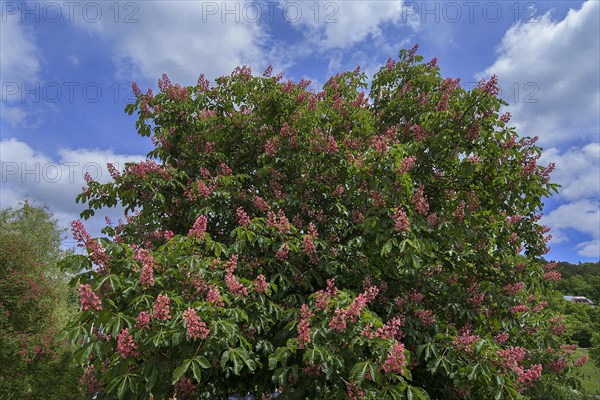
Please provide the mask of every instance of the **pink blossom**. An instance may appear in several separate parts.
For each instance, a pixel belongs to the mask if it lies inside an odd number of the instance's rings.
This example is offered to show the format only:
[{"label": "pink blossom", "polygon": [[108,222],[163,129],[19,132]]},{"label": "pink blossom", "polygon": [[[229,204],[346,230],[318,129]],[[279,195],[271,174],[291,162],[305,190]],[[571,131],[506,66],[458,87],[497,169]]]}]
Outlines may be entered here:
[{"label": "pink blossom", "polygon": [[261,211],[267,211],[269,208],[269,206],[266,201],[262,198],[258,196],[254,195],[252,200],[255,207]]},{"label": "pink blossom", "polygon": [[575,366],[580,367],[584,365],[587,361],[588,357],[586,355],[582,355],[582,356],[575,360]]},{"label": "pink blossom", "polygon": [[472,354],[473,352],[472,344],[480,340],[480,337],[477,335],[472,335],[470,329],[466,328],[467,329],[463,329],[461,334],[453,339],[452,343],[455,348],[460,351],[463,351],[468,354]]},{"label": "pink blossom", "polygon": [[169,314],[170,310],[169,304],[170,300],[168,296],[160,294],[157,298],[154,304],[152,316],[155,320],[156,319],[164,321],[173,317]]},{"label": "pink blossom", "polygon": [[150,324],[150,318],[151,318],[150,314],[146,311],[141,311],[138,315],[136,319],[136,323],[134,327],[134,328],[139,329],[148,329]]},{"label": "pink blossom", "polygon": [[311,339],[310,338],[310,325],[309,320],[313,315],[313,314],[307,305],[303,304],[300,309],[299,314],[300,320],[298,324],[298,335],[297,339],[301,348],[304,348],[306,344],[310,343]]},{"label": "pink blossom", "polygon": [[140,284],[147,287],[154,285],[153,271],[156,265],[156,263],[154,259],[147,249],[136,248],[134,258],[138,261],[142,263],[142,268],[140,276]]},{"label": "pink blossom", "polygon": [[541,379],[542,369],[542,364],[534,364],[528,369],[519,371],[518,381],[522,383],[527,386],[532,386],[535,381]]},{"label": "pink blossom", "polygon": [[137,346],[133,338],[130,334],[128,327],[120,332],[118,336],[117,343],[117,350],[119,354],[120,354],[122,358],[126,358],[130,356],[135,357],[139,355]]},{"label": "pink blossom", "polygon": [[228,272],[225,277],[225,282],[228,288],[232,294],[237,296],[241,298],[247,296],[248,292],[247,288],[243,286],[232,272]]},{"label": "pink blossom", "polygon": [[326,291],[320,290],[315,293],[315,301],[317,310],[322,311],[328,308],[329,303],[329,299],[337,295],[337,289],[335,283],[333,279],[327,279],[327,287]]},{"label": "pink blossom", "polygon": [[505,332],[499,332],[495,337],[495,339],[498,343],[503,344],[509,339],[509,334]]},{"label": "pink blossom", "polygon": [[311,255],[316,253],[317,251],[313,241],[313,237],[310,235],[305,235],[303,239],[303,247],[306,254]]},{"label": "pink blossom", "polygon": [[242,207],[238,207],[238,208],[236,212],[239,226],[247,227],[249,226],[251,222],[248,216]]},{"label": "pink blossom", "polygon": [[526,312],[530,309],[529,308],[527,305],[521,304],[519,305],[511,306],[510,311],[512,314],[516,314]]},{"label": "pink blossom", "polygon": [[398,173],[402,174],[407,172],[411,170],[416,160],[416,157],[412,156],[410,156],[405,158],[401,161],[398,169]]},{"label": "pink blossom", "polygon": [[223,302],[220,294],[219,289],[216,284],[211,284],[209,288],[207,296],[207,301],[212,304],[222,307],[224,306],[224,302]]},{"label": "pink blossom", "polygon": [[416,190],[411,200],[416,209],[419,214],[423,215],[427,215],[429,209],[429,205],[424,195],[424,188],[420,185]]},{"label": "pink blossom", "polygon": [[80,298],[80,302],[81,306],[84,311],[89,310],[102,310],[102,303],[100,299],[92,290],[90,284],[81,284],[78,290]]},{"label": "pink blossom", "polygon": [[385,66],[388,71],[390,71],[394,69],[396,63],[392,58],[388,58],[388,59]]},{"label": "pink blossom", "polygon": [[289,251],[289,247],[287,243],[283,243],[276,254],[276,258],[282,261],[287,260],[288,258]]},{"label": "pink blossom", "polygon": [[278,148],[279,140],[279,138],[275,137],[266,141],[265,146],[265,153],[270,156],[272,157],[276,156]]},{"label": "pink blossom", "polygon": [[196,391],[196,385],[192,382],[190,378],[184,376],[178,380],[175,385],[175,392],[178,394],[176,398],[185,398],[183,399],[193,398],[194,394]]},{"label": "pink blossom", "polygon": [[544,280],[546,281],[553,282],[557,281],[561,279],[561,274],[557,271],[550,271],[545,273],[544,274]]},{"label": "pink blossom", "polygon": [[435,316],[432,310],[419,310],[415,311],[415,316],[421,320],[425,325],[430,325],[434,323],[435,321]]},{"label": "pink blossom", "polygon": [[499,117],[500,121],[505,122],[503,123],[507,123],[509,122],[511,118],[511,113],[509,112],[507,112],[503,114]]},{"label": "pink blossom", "polygon": [[399,337],[402,333],[401,328],[404,326],[405,322],[404,318],[395,317],[385,323],[382,327],[378,328],[375,334],[377,338],[389,339],[393,339]]},{"label": "pink blossom", "polygon": [[254,282],[254,287],[256,292],[259,293],[267,293],[268,289],[268,285],[266,279],[264,275],[260,274],[260,276],[259,274]]},{"label": "pink blossom", "polygon": [[405,365],[405,360],[404,351],[405,349],[403,344],[399,342],[395,342],[387,356],[386,360],[382,366],[383,370],[388,373],[393,372],[401,374]]},{"label": "pink blossom", "polygon": [[203,339],[209,336],[209,331],[206,327],[206,323],[197,316],[196,312],[193,308],[189,307],[183,313],[183,317],[185,321],[187,332],[188,337],[193,340],[198,338]]},{"label": "pink blossom", "polygon": [[465,202],[463,201],[461,201],[458,206],[454,213],[454,217],[460,222],[462,222],[464,220],[465,212]]},{"label": "pink blossom", "polygon": [[401,231],[408,231],[409,229],[409,221],[407,216],[404,210],[400,207],[394,210],[393,219],[395,220],[395,224],[394,229],[396,232]]},{"label": "pink blossom", "polygon": [[202,215],[195,220],[195,221],[192,228],[189,230],[188,235],[192,237],[194,237],[200,240],[204,240],[204,236],[207,228],[207,217]]}]

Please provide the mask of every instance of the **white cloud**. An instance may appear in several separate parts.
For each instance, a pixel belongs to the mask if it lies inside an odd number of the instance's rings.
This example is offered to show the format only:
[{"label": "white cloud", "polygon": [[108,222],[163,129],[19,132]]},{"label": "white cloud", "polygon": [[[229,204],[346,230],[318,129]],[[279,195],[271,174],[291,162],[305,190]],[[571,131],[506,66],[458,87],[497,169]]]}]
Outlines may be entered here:
[{"label": "white cloud", "polygon": [[2,96],[0,104],[0,117],[6,120],[13,126],[23,123],[28,115],[21,107],[11,105],[11,103],[21,100],[20,92],[23,85],[38,81],[41,64],[38,48],[35,41],[35,36],[31,28],[23,24],[19,13],[3,13],[1,25],[0,44],[0,81]]},{"label": "white cloud", "polygon": [[167,73],[173,82],[179,82],[183,84],[195,84],[199,74],[203,73],[212,78],[229,73],[238,65],[247,64],[257,69],[266,67],[271,61],[278,61],[277,48],[267,47],[266,43],[269,39],[258,21],[254,21],[250,10],[247,6],[250,0],[235,2],[170,1],[154,1],[127,3],[136,6],[121,11],[116,23],[113,3],[102,4],[103,12],[107,17],[93,24],[83,19],[76,20],[76,25],[101,38],[114,47],[114,62],[123,78],[137,79],[141,76],[156,81],[163,73]]},{"label": "white cloud", "polygon": [[562,205],[551,212],[547,216],[543,217],[542,222],[553,229],[552,233],[554,237],[552,243],[559,243],[569,240],[565,232],[566,229],[572,229],[592,237],[592,240],[578,243],[576,247],[579,255],[589,257],[600,257],[600,253],[593,250],[600,248],[600,202],[597,200],[580,200],[575,202]]},{"label": "white cloud", "polygon": [[552,148],[545,150],[542,154],[541,162],[545,164],[551,162],[556,163],[556,168],[551,177],[551,181],[561,185],[559,194],[559,198],[564,200],[571,201],[591,197],[598,197],[600,194],[600,143],[592,143],[580,148],[572,148],[562,152],[556,148]]},{"label": "white cloud", "polygon": [[600,2],[591,0],[584,3],[579,10],[570,10],[562,21],[554,21],[549,12],[540,18],[537,23],[517,23],[506,32],[498,49],[498,60],[481,74],[487,76],[494,74],[498,75],[502,89],[504,98],[512,104],[508,109],[514,116],[513,120],[520,134],[530,136],[539,135],[541,144],[545,146],[573,142],[585,142],[593,138],[597,140],[599,123],[600,93],[600,78],[598,71],[600,52],[597,39],[600,32]]},{"label": "white cloud", "polygon": [[[301,5],[301,11],[297,25],[302,29],[305,36],[312,45],[317,45],[321,50],[336,49],[345,49],[369,37],[374,38],[381,36],[381,25],[388,23],[405,23],[414,24],[414,18],[403,18],[403,13],[407,10],[402,1],[367,0],[361,1],[343,0],[334,2],[305,2],[295,3]],[[281,3],[282,7],[286,3]]]},{"label": "white cloud", "polygon": [[[87,171],[97,181],[106,182],[111,179],[106,167],[106,162],[113,162],[121,171],[126,162],[138,161],[146,158],[141,155],[132,155],[116,154],[110,150],[86,149],[58,149],[59,158],[55,160],[43,153],[35,150],[26,143],[15,139],[0,140],[1,175],[2,189],[0,193],[0,203],[2,208],[9,207],[15,207],[26,196],[33,201],[47,205],[58,219],[61,226],[68,227],[71,221],[79,218],[79,214],[85,207],[81,204],[75,203],[75,199],[85,184],[84,175]],[[105,215],[116,217],[122,215],[122,209],[106,209],[87,222],[88,229],[93,236],[100,236],[100,230],[104,225],[103,219]]]}]

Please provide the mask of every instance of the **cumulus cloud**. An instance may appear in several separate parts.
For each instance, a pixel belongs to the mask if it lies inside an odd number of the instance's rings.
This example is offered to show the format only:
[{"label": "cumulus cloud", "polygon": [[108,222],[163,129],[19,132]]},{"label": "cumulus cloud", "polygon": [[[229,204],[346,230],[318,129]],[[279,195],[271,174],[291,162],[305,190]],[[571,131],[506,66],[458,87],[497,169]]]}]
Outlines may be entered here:
[{"label": "cumulus cloud", "polygon": [[556,148],[551,148],[544,151],[541,159],[542,163],[555,162],[556,168],[552,175],[552,182],[560,184],[559,198],[563,200],[572,201],[584,198],[595,197],[597,198],[600,194],[600,143],[591,143],[582,147],[573,148],[563,151]]},{"label": "cumulus cloud", "polygon": [[[2,188],[0,192],[0,202],[3,207],[16,207],[26,196],[31,200],[38,203],[47,205],[57,218],[62,227],[67,227],[72,220],[79,218],[79,213],[84,209],[83,205],[75,203],[75,199],[85,184],[84,173],[88,173],[96,180],[100,182],[107,182],[111,179],[106,167],[107,162],[114,163],[116,167],[122,170],[126,162],[138,161],[146,158],[141,155],[134,155],[116,154],[110,150],[86,149],[59,149],[57,159],[53,159],[42,152],[37,151],[26,143],[13,138],[0,141],[1,176]],[[122,209],[106,209],[103,214],[93,218],[87,224],[92,235],[99,237],[104,215],[115,217],[122,216]]]},{"label": "cumulus cloud", "polygon": [[597,39],[600,32],[600,2],[591,0],[586,2],[577,10],[571,9],[562,21],[554,21],[549,11],[535,23],[518,23],[511,27],[504,36],[497,50],[498,57],[494,64],[486,69],[480,76],[498,75],[502,89],[503,97],[511,104],[508,109],[514,116],[513,120],[520,133],[529,136],[539,135],[541,145],[548,146],[570,143],[584,143],[597,137],[599,124],[600,94],[600,78],[598,71],[600,52]]},{"label": "cumulus cloud", "polygon": [[[293,24],[301,29],[305,37],[309,42],[311,46],[317,45],[320,50],[345,49],[368,38],[376,38],[381,36],[381,28],[384,23],[406,23],[411,27],[415,18],[406,18],[406,8],[401,1],[364,0],[366,1],[343,1],[318,3],[306,2],[299,2],[299,10],[297,20],[292,20]],[[285,7],[285,3],[281,3],[281,7]]]},{"label": "cumulus cloud", "polygon": [[24,121],[27,115],[22,108],[13,104],[14,100],[22,98],[19,94],[22,85],[33,82],[38,81],[41,66],[40,53],[35,40],[35,36],[31,28],[23,24],[19,13],[3,13],[0,40],[0,82],[3,94],[0,105],[0,116],[14,126]]},{"label": "cumulus cloud", "polygon": [[75,22],[76,26],[100,37],[113,47],[115,64],[121,77],[138,80],[141,76],[155,81],[164,73],[168,74],[172,81],[187,84],[195,84],[199,74],[203,73],[212,78],[229,73],[237,66],[244,64],[259,68],[265,67],[271,62],[278,59],[277,48],[267,45],[269,38],[249,6],[252,1],[222,2],[184,1],[150,1],[144,2],[127,3],[129,8],[120,12],[119,17],[115,18],[114,4],[102,2],[103,14],[111,18],[103,18],[96,23],[91,23],[84,18],[78,18]]},{"label": "cumulus cloud", "polygon": [[560,243],[569,240],[567,234],[566,230],[571,229],[585,234],[593,238],[592,240],[580,242],[576,246],[579,255],[587,257],[593,257],[600,258],[600,252],[596,251],[600,248],[600,202],[597,200],[582,200],[562,205],[551,212],[543,218],[542,222],[553,228],[553,243]]}]

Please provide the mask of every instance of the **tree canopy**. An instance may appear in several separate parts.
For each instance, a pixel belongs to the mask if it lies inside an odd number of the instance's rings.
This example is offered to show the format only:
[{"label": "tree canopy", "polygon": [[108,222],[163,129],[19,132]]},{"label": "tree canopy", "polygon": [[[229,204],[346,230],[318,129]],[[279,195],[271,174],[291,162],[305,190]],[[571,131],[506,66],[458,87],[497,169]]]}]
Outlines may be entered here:
[{"label": "tree canopy", "polygon": [[122,172],[109,165],[113,181],[103,184],[91,180],[78,199],[89,206],[81,215],[86,219],[105,207],[124,206],[128,217],[103,228],[107,238],[91,238],[81,221],[73,222],[73,234],[88,254],[71,256],[63,267],[81,273],[74,279],[80,294],[81,312],[71,326],[71,340],[82,345],[78,356],[87,366],[86,379],[89,397],[120,398],[224,398],[229,394],[268,396],[279,389],[281,398],[298,399],[443,399],[560,398],[575,362],[560,336],[565,328],[560,316],[544,307],[552,282],[560,278],[552,263],[544,263],[548,228],[539,224],[543,198],[557,189],[548,179],[553,166],[538,166],[541,151],[534,138],[517,136],[508,114],[501,114],[496,76],[466,91],[457,79],[441,77],[436,59],[424,63],[413,47],[383,65],[371,80],[359,69],[335,75],[317,92],[309,90],[310,81],[283,81],[282,74],[254,76],[248,67],[240,67],[212,84],[201,75],[196,86],[173,85],[165,74],[158,82],[160,93],[142,92],[134,85],[136,101],[125,108],[129,114],[137,113],[136,128],[141,136],[151,136],[155,146],[144,162],[127,164]]}]

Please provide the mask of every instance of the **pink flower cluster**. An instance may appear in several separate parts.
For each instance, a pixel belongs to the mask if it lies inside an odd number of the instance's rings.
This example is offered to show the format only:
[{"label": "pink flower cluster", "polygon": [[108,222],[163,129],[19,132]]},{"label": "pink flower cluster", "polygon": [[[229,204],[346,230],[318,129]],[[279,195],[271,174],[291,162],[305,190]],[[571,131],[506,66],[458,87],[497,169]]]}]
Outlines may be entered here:
[{"label": "pink flower cluster", "polygon": [[401,231],[408,231],[409,227],[409,220],[405,212],[401,207],[395,209],[393,215],[393,219],[395,220],[395,224],[394,229],[396,232]]},{"label": "pink flower cluster", "polygon": [[157,298],[154,304],[152,316],[155,320],[156,319],[164,321],[173,317],[169,314],[170,310],[169,304],[170,300],[168,296],[160,294]]},{"label": "pink flower cluster", "polygon": [[509,347],[506,349],[497,351],[497,355],[501,358],[500,363],[504,368],[515,370],[519,367],[519,365],[524,359],[526,355],[526,349],[521,347]]},{"label": "pink flower cluster", "polygon": [[271,211],[268,212],[268,216],[267,227],[275,227],[279,229],[280,233],[284,234],[288,234],[290,231],[290,224],[288,219],[283,211],[284,210],[279,209],[277,215]]},{"label": "pink flower cluster", "polygon": [[369,303],[375,299],[379,290],[376,286],[372,286],[356,297],[347,309],[343,309],[337,308],[332,319],[329,324],[330,328],[338,332],[343,332],[347,326],[347,321],[356,322],[361,312],[366,306]]},{"label": "pink flower cluster", "polygon": [[134,259],[142,263],[142,268],[140,276],[140,284],[147,287],[154,285],[153,271],[156,265],[155,260],[147,249],[137,248],[136,247]]},{"label": "pink flower cluster", "polygon": [[401,161],[398,169],[398,173],[401,174],[405,173],[411,170],[414,165],[416,158],[415,156],[410,156],[405,158]]},{"label": "pink flower cluster", "polygon": [[303,304],[300,309],[299,314],[300,319],[298,325],[298,337],[297,339],[302,349],[306,344],[310,343],[310,326],[309,319],[314,315],[307,305]]},{"label": "pink flower cluster", "polygon": [[258,275],[254,282],[254,288],[257,293],[267,293],[268,289],[268,285],[266,279],[264,275],[260,274],[261,275]]},{"label": "pink flower cluster", "polygon": [[544,273],[544,280],[550,282],[555,282],[561,279],[561,274],[557,271],[549,271]]},{"label": "pink flower cluster", "polygon": [[127,170],[127,174],[137,178],[144,179],[149,173],[155,173],[159,175],[165,179],[170,179],[170,174],[166,171],[154,161],[150,160],[146,160],[141,162],[128,165]]},{"label": "pink flower cluster", "polygon": [[423,324],[428,325],[432,325],[435,321],[435,316],[432,310],[419,310],[415,311],[415,316],[421,320]]},{"label": "pink flower cluster", "polygon": [[199,338],[204,339],[209,336],[209,331],[206,327],[206,323],[198,316],[193,308],[189,307],[183,313],[183,317],[185,321],[188,337],[194,340]]},{"label": "pink flower cluster", "polygon": [[303,239],[303,248],[306,254],[311,255],[316,253],[317,251],[313,241],[313,237],[310,235],[305,235]]},{"label": "pink flower cluster", "polygon": [[416,209],[419,214],[423,215],[427,215],[429,209],[429,205],[427,200],[424,195],[424,188],[420,185],[416,190],[411,200]]},{"label": "pink flower cluster", "polygon": [[375,334],[376,338],[390,339],[399,338],[402,334],[401,327],[403,327],[405,323],[404,318],[394,317],[386,323],[382,327],[378,328]]},{"label": "pink flower cluster", "polygon": [[138,315],[136,319],[136,323],[134,327],[134,328],[139,329],[149,329],[151,320],[151,318],[150,314],[146,311],[141,311]]},{"label": "pink flower cluster", "polygon": [[287,260],[289,255],[289,247],[287,243],[283,243],[276,254],[276,258],[282,261]]},{"label": "pink flower cluster", "polygon": [[508,284],[503,287],[503,290],[505,293],[513,295],[519,293],[525,286],[524,282],[518,282],[514,283]]},{"label": "pink flower cluster", "polygon": [[175,390],[177,394],[177,398],[181,398],[185,399],[189,398],[193,398],[193,396],[196,391],[196,386],[189,377],[184,376],[176,382],[175,386]]},{"label": "pink flower cluster", "polygon": [[237,218],[239,226],[248,227],[251,223],[250,219],[247,214],[242,207],[238,207],[236,211]]},{"label": "pink flower cluster", "polygon": [[78,288],[80,299],[80,303],[83,310],[102,310],[102,305],[101,301],[97,295],[92,291],[90,284],[83,284]]},{"label": "pink flower cluster", "polygon": [[223,307],[224,303],[222,299],[220,294],[219,289],[216,284],[211,284],[209,288],[206,300],[210,303],[218,306]]},{"label": "pink flower cluster", "polygon": [[517,370],[519,382],[527,386],[532,386],[535,381],[540,379],[542,374],[542,364],[534,364],[528,369],[519,369]]},{"label": "pink flower cluster", "polygon": [[237,278],[232,272],[228,272],[225,277],[225,282],[228,288],[232,294],[237,296],[241,298],[248,295],[248,290]]},{"label": "pink flower cluster", "polygon": [[207,217],[203,215],[200,215],[195,221],[192,228],[189,230],[188,235],[196,238],[200,240],[204,240],[204,235],[206,231],[207,225]]},{"label": "pink flower cluster", "polygon": [[91,253],[93,260],[100,268],[99,272],[103,272],[107,269],[108,257],[105,252],[105,251],[97,240],[93,240],[86,230],[83,224],[79,219],[71,222],[71,227],[74,239],[78,242],[78,247],[86,247],[89,253]]},{"label": "pink flower cluster", "polygon": [[529,309],[528,305],[520,304],[518,305],[513,306],[510,308],[510,312],[513,314],[523,313],[528,311]]},{"label": "pink flower cluster", "polygon": [[252,201],[255,207],[261,211],[266,211],[269,209],[269,205],[268,204],[263,198],[256,195],[254,195]]},{"label": "pink flower cluster", "polygon": [[403,344],[396,341],[389,352],[385,361],[382,366],[383,370],[388,373],[393,372],[401,374],[406,363],[405,358],[404,351],[405,349]]},{"label": "pink flower cluster", "polygon": [[237,267],[238,258],[237,255],[232,255],[231,259],[226,263],[224,267],[226,271],[225,282],[228,288],[232,294],[237,296],[241,298],[248,295],[248,289],[242,285],[234,274],[234,272]]},{"label": "pink flower cluster", "polygon": [[456,350],[463,351],[468,354],[473,354],[473,349],[472,344],[481,339],[478,335],[472,335],[469,327],[461,331],[460,335],[453,339],[452,343]]},{"label": "pink flower cluster", "polygon": [[128,327],[120,332],[118,336],[117,341],[117,350],[119,354],[120,354],[122,358],[126,358],[130,356],[135,357],[139,355],[137,346],[133,338],[130,334]]},{"label": "pink flower cluster", "polygon": [[107,168],[113,180],[115,180],[115,181],[120,178],[121,174],[120,173],[112,163],[107,163]]},{"label": "pink flower cluster", "polygon": [[315,293],[315,301],[317,310],[321,311],[325,310],[328,306],[329,300],[332,297],[336,296],[338,290],[335,284],[334,279],[327,279],[327,286],[326,291],[320,290]]}]

